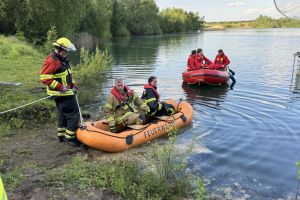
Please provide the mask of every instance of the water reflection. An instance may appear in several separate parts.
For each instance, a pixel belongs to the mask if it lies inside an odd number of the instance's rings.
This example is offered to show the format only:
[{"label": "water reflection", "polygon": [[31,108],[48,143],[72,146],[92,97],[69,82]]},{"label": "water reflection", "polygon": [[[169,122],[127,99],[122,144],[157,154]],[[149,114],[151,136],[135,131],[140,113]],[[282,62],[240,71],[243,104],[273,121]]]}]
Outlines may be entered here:
[{"label": "water reflection", "polygon": [[219,102],[225,101],[224,100],[228,91],[229,90],[228,85],[220,86],[206,86],[200,85],[202,86],[195,85],[191,85],[184,83],[183,82],[182,87],[183,89],[187,99],[188,100],[192,102],[202,102],[200,101],[209,102],[216,102],[216,105],[219,105]]}]

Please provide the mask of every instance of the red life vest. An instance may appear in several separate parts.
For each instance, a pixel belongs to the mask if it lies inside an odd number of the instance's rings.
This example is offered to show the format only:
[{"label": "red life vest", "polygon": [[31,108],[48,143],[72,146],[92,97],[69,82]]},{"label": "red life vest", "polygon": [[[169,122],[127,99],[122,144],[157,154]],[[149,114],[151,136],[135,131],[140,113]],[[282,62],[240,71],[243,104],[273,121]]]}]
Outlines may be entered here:
[{"label": "red life vest", "polygon": [[221,57],[221,55],[217,55],[215,59],[214,64],[220,64],[225,65],[225,66],[229,64],[230,62],[228,58],[224,53]]},{"label": "red life vest", "polygon": [[129,87],[125,85],[124,88],[125,93],[126,91],[127,97],[120,93],[119,92],[116,88],[115,86],[111,91],[112,94],[117,98],[119,102],[125,102],[127,101],[129,97],[133,96],[133,92],[130,88],[129,90]]},{"label": "red life vest", "polygon": [[158,100],[159,100],[159,98],[160,96],[155,87],[154,87],[150,84],[145,84],[144,87],[144,89],[152,89],[156,95]]}]

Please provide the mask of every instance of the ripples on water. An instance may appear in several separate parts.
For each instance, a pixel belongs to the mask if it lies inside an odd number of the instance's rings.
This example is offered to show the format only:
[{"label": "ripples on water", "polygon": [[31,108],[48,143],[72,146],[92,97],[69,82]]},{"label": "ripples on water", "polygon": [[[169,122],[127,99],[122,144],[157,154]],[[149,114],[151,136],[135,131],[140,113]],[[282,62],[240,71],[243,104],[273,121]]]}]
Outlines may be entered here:
[{"label": "ripples on water", "polygon": [[[228,198],[270,199],[287,198],[295,194],[297,183],[297,170],[295,162],[300,160],[300,110],[300,94],[290,92],[290,87],[293,58],[293,53],[300,51],[300,29],[259,29],[257,30],[234,30],[177,35],[123,38],[104,45],[114,57],[114,64],[105,84],[103,94],[106,97],[112,87],[114,78],[125,77],[126,81],[133,89],[141,94],[148,77],[152,75],[158,76],[159,90],[163,99],[171,98],[176,99],[182,98],[193,104],[194,112],[193,127],[179,136],[178,144],[181,148],[188,145],[195,136],[197,145],[189,158],[190,168],[195,175],[201,174],[206,180],[207,186],[210,192],[220,194],[224,197],[225,193],[233,195]],[[237,83],[232,91],[227,87],[193,87],[182,84],[181,73],[185,67],[187,57],[191,50],[202,47],[206,56],[213,59],[218,49],[222,47],[231,60],[231,67],[236,73]]]}]

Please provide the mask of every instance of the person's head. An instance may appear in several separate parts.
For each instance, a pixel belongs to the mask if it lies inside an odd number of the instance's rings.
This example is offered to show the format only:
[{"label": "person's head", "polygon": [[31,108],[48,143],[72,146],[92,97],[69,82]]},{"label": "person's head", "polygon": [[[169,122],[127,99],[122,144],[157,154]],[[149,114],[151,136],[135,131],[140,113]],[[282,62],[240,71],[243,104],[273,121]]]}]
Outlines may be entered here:
[{"label": "person's head", "polygon": [[65,38],[60,38],[55,42],[51,44],[54,45],[56,49],[56,52],[60,54],[59,55],[63,57],[64,58],[66,57],[69,51],[76,51],[76,49],[74,45],[69,39]]},{"label": "person's head", "polygon": [[219,55],[223,55],[224,53],[222,49],[219,49],[218,52]]},{"label": "person's head", "polygon": [[115,86],[118,91],[121,92],[124,90],[124,86],[123,79],[119,78],[117,79],[115,79]]},{"label": "person's head", "polygon": [[202,54],[203,52],[204,51],[200,48],[198,48],[197,51],[198,54]]},{"label": "person's head", "polygon": [[191,54],[194,55],[197,53],[196,50],[192,50]]},{"label": "person's head", "polygon": [[157,78],[154,76],[150,76],[148,79],[148,83],[153,86],[156,87],[157,85]]}]

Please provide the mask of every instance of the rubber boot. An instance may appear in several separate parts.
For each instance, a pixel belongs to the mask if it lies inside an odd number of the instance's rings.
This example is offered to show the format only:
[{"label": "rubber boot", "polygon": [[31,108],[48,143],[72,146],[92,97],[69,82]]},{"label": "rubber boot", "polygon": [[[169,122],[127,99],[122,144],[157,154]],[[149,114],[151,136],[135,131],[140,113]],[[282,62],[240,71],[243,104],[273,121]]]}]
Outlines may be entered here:
[{"label": "rubber boot", "polygon": [[67,140],[72,147],[80,147],[82,143],[76,138],[72,138]]},{"label": "rubber boot", "polygon": [[65,138],[64,136],[58,136],[59,142],[64,142]]}]

